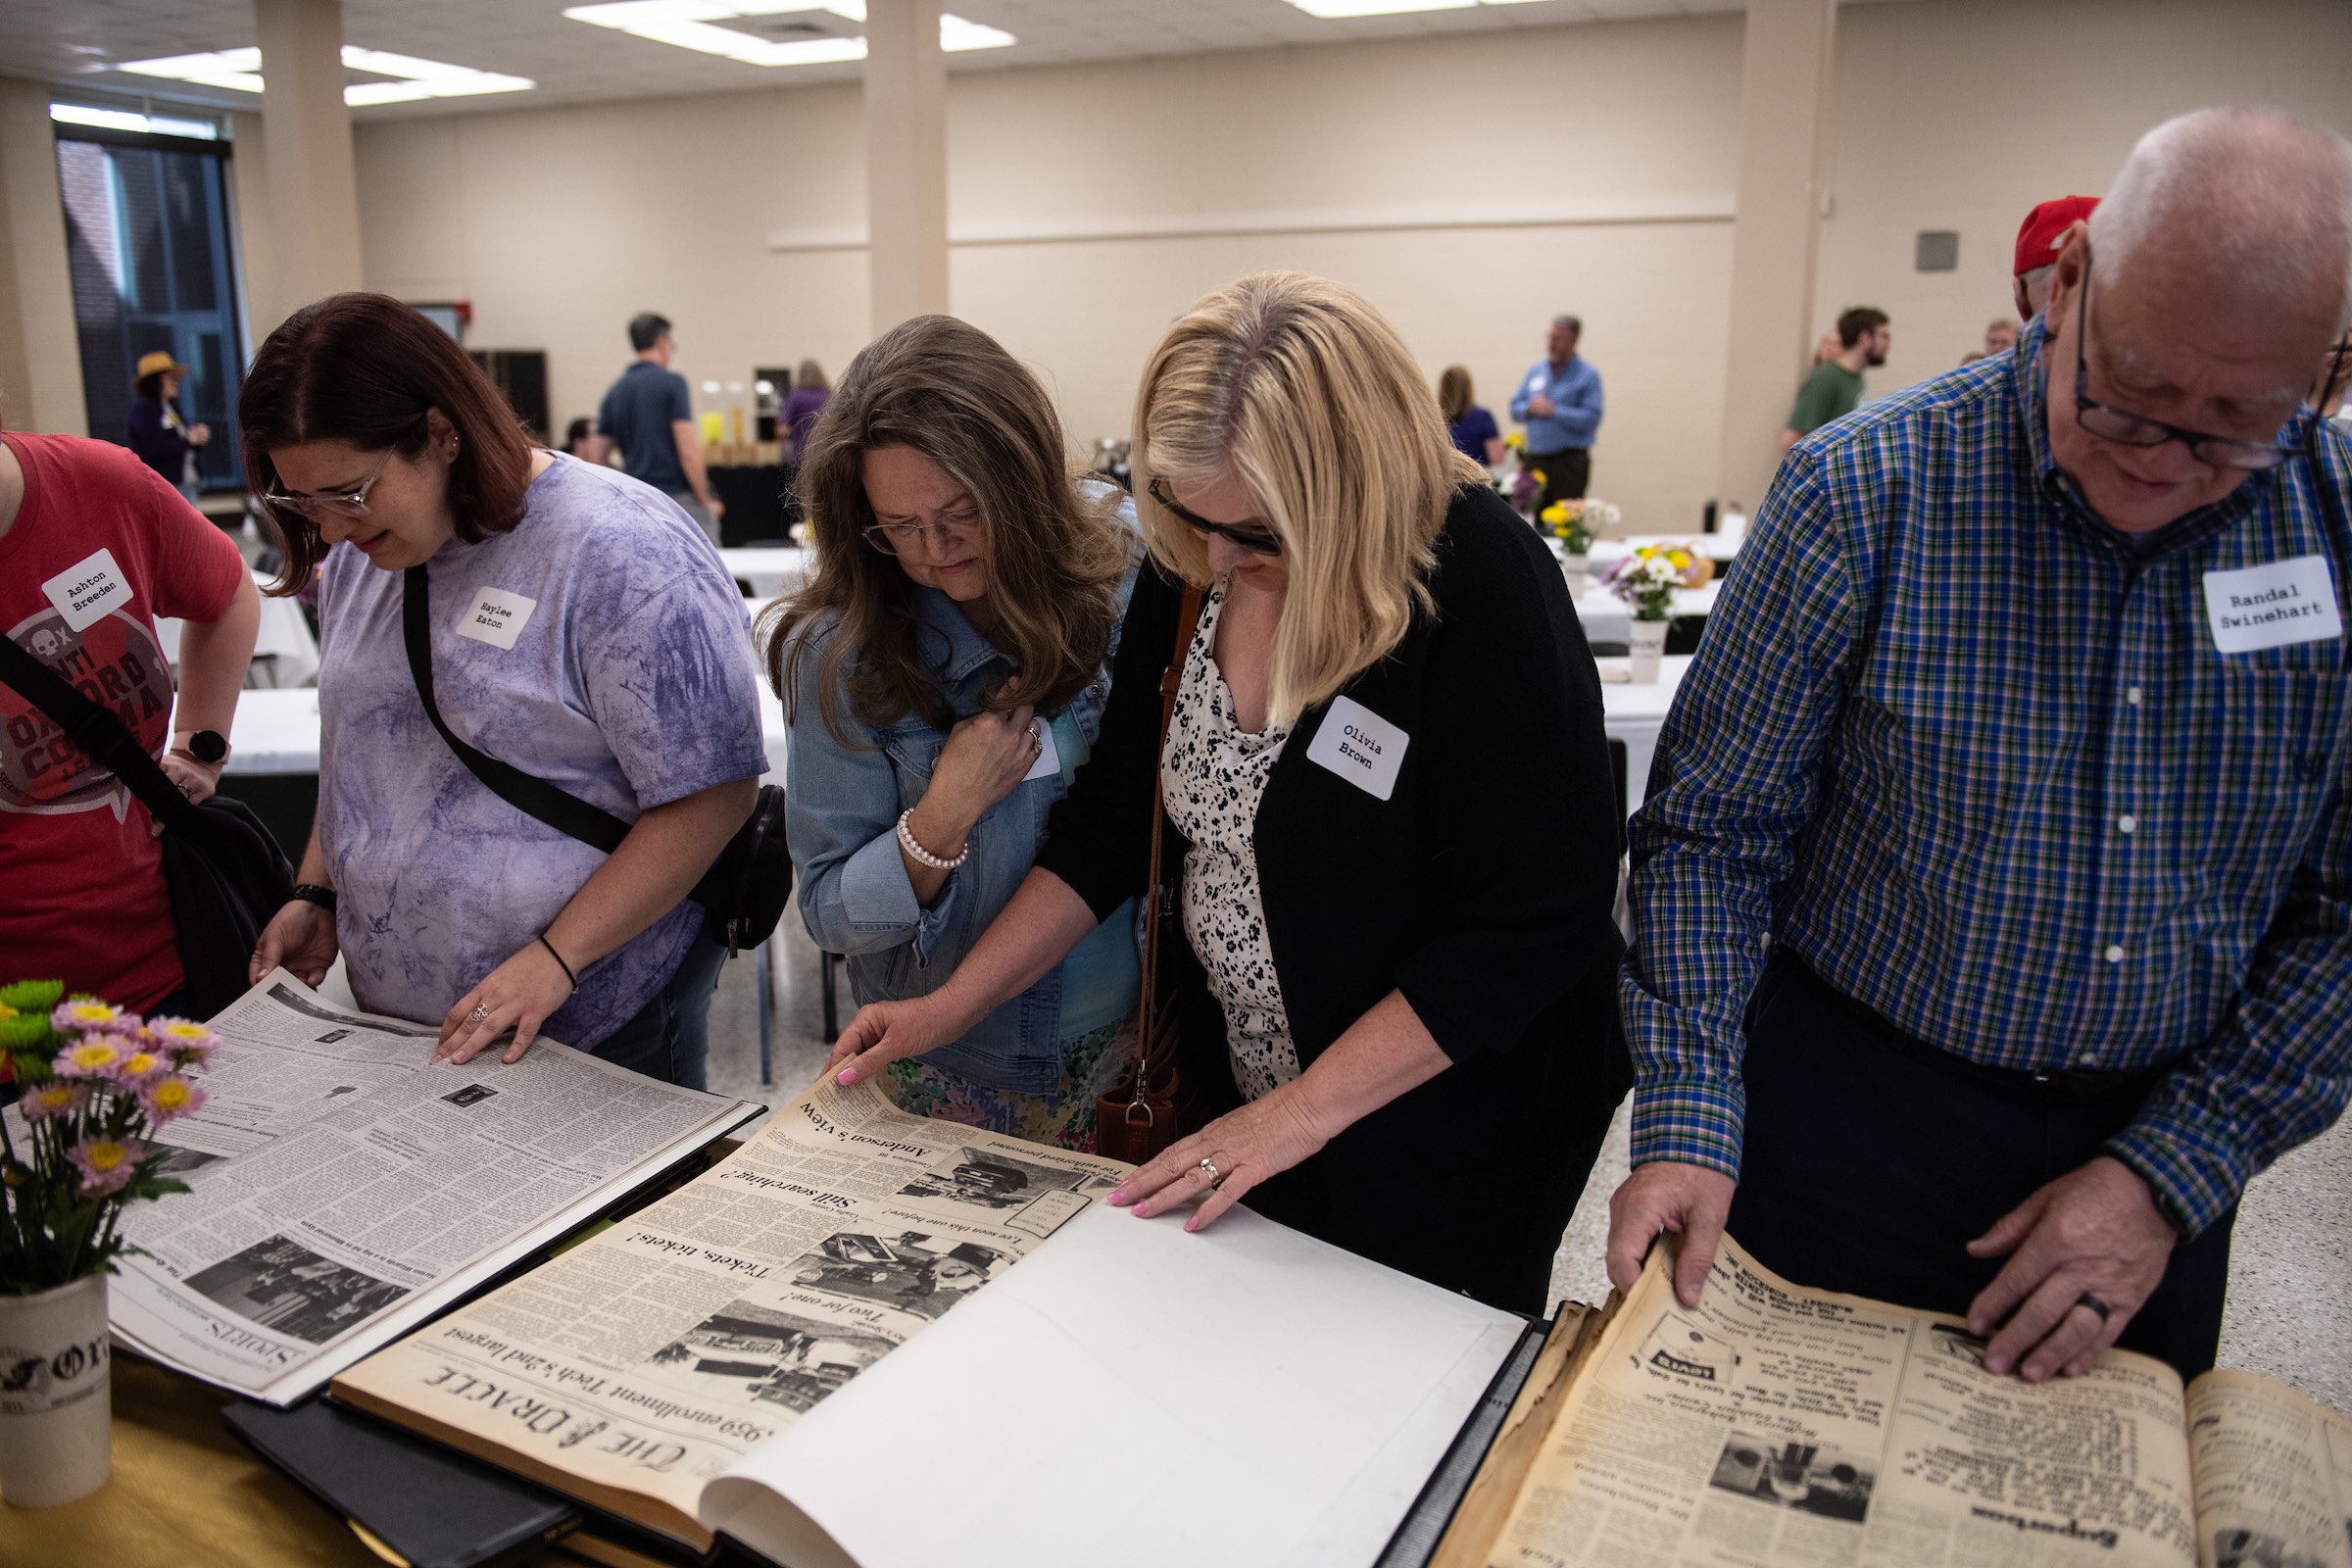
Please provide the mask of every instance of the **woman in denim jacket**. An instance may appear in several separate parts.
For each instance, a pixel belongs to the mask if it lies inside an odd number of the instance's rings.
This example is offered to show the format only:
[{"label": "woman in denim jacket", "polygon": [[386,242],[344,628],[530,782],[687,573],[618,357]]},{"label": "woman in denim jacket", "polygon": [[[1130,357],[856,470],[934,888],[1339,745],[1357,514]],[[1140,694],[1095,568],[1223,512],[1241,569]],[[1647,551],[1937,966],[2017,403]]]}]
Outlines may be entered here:
[{"label": "woman in denim jacket", "polygon": [[[771,680],[789,714],[789,831],[803,917],[819,948],[848,956],[851,987],[858,1004],[921,997],[943,984],[1027,875],[1049,817],[1093,748],[1108,689],[1110,659],[1141,557],[1132,505],[1107,484],[1070,477],[1059,421],[1039,383],[991,337],[950,317],[924,317],[886,332],[854,361],[810,435],[799,476],[818,564],[806,588],[761,615],[760,633]],[[941,1050],[892,1066],[885,1083],[906,1108],[1037,1141],[1092,1150],[1096,1097],[1119,1078],[1139,983],[1132,906],[1113,912],[1061,962]]]}]

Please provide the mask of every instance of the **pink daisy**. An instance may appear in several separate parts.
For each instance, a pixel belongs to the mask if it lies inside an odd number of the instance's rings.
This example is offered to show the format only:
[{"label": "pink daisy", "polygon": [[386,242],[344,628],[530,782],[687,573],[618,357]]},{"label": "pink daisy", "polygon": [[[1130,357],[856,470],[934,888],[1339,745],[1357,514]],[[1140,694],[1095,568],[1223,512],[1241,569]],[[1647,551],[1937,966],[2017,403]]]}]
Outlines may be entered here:
[{"label": "pink daisy", "polygon": [[135,1170],[134,1151],[130,1145],[121,1140],[89,1139],[70,1150],[67,1156],[82,1173],[79,1190],[83,1196],[108,1194],[117,1191],[129,1181]]}]

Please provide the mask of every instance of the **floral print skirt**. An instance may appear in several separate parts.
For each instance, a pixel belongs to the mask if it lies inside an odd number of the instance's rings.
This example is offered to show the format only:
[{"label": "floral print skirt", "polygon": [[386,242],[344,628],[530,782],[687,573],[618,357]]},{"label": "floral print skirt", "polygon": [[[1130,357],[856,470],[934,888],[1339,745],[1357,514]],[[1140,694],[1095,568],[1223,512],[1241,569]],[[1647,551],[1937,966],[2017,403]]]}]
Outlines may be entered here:
[{"label": "floral print skirt", "polygon": [[1098,1097],[1117,1084],[1134,1054],[1136,1021],[1133,1015],[1060,1042],[1061,1079],[1058,1089],[1038,1095],[999,1090],[913,1057],[893,1061],[884,1068],[883,1085],[891,1100],[907,1112],[963,1124],[1036,1143],[1089,1152],[1097,1151],[1096,1114]]}]

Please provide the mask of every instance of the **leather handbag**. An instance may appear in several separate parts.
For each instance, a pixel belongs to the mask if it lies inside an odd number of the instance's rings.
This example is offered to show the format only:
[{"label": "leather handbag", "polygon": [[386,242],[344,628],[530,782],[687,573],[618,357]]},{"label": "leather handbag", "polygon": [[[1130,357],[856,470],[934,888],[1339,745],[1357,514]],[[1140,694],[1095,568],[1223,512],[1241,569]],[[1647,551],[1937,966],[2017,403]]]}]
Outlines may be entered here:
[{"label": "leather handbag", "polygon": [[216,794],[200,805],[190,802],[122,721],[0,633],[0,679],[44,712],[80,751],[108,769],[142,802],[163,830],[159,847],[190,1015],[206,1019],[224,1008],[248,989],[248,963],[268,923],[291,897],[293,869],[270,830],[244,802]]},{"label": "leather handbag", "polygon": [[1120,1083],[1097,1097],[1097,1149],[1103,1155],[1137,1165],[1148,1161],[1201,1125],[1200,1088],[1182,1071],[1177,988],[1163,982],[1160,956],[1168,940],[1185,940],[1169,930],[1176,920],[1174,889],[1162,872],[1164,802],[1157,763],[1164,752],[1189,648],[1197,630],[1203,596],[1201,588],[1188,583],[1183,594],[1172,656],[1160,678],[1161,709],[1154,757],[1148,884],[1141,960],[1142,990],[1136,1060]]},{"label": "leather handbag", "polygon": [[[781,786],[762,785],[752,813],[688,895],[706,908],[704,932],[734,954],[763,944],[775,929],[790,899],[793,873],[785,827],[786,794]],[[429,584],[424,565],[405,569],[403,587],[404,640],[413,677],[426,714],[447,745],[477,780],[507,803],[559,831],[611,855],[627,835],[631,824],[549,782],[479,751],[456,735],[442,716],[435,701],[429,640]]]}]

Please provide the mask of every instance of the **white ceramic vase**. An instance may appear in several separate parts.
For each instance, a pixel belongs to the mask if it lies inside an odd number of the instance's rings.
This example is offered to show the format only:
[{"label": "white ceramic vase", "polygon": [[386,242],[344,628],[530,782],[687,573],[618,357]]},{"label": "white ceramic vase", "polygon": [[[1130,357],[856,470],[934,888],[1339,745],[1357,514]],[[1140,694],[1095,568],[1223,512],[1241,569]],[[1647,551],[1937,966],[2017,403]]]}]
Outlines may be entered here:
[{"label": "white ceramic vase", "polygon": [[33,1296],[0,1295],[0,1500],[20,1509],[71,1502],[100,1488],[111,1475],[111,1395],[106,1274],[96,1273]]},{"label": "white ceramic vase", "polygon": [[1590,555],[1579,553],[1563,554],[1562,568],[1566,587],[1572,599],[1581,598],[1588,588],[1590,581]]},{"label": "white ceramic vase", "polygon": [[1629,628],[1630,680],[1635,683],[1648,684],[1659,682],[1663,649],[1668,623],[1664,620],[1634,619]]}]

